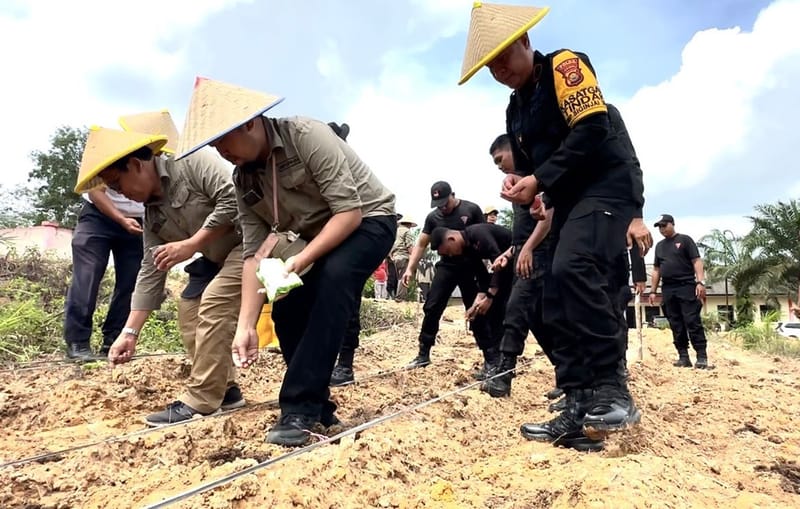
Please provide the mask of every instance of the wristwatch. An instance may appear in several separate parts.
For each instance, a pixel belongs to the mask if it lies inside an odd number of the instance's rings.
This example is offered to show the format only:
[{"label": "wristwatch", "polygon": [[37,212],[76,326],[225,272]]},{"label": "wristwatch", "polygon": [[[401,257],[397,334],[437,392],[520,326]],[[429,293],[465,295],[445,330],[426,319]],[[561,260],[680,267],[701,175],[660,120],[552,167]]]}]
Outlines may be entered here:
[{"label": "wristwatch", "polygon": [[121,332],[127,334],[129,334],[137,338],[139,334],[139,330],[129,327],[124,327]]},{"label": "wristwatch", "polygon": [[704,280],[700,280],[702,281],[697,281],[697,283],[695,283],[705,287],[706,285]]}]

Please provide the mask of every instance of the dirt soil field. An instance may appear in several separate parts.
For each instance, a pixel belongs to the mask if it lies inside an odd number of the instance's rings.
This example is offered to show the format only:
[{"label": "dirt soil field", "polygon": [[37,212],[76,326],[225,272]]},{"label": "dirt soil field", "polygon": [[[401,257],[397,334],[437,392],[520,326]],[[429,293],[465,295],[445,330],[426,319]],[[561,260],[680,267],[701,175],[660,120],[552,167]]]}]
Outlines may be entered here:
[{"label": "dirt soil field", "polygon": [[[603,453],[582,453],[524,440],[518,432],[520,423],[550,419],[544,394],[552,385],[552,369],[532,342],[524,360],[529,363],[515,379],[511,398],[493,399],[473,388],[340,441],[276,464],[214,490],[177,503],[174,507],[248,508],[277,507],[343,508],[350,507],[508,508],[569,507],[712,507],[735,508],[800,507],[800,420],[800,361],[751,354],[713,339],[709,354],[717,369],[706,371],[672,367],[673,353],[669,331],[647,330],[644,363],[631,362],[631,389],[644,414],[640,429],[609,440]],[[0,507],[49,508],[122,508],[147,506],[196,486],[285,453],[286,449],[264,443],[265,432],[275,422],[279,411],[264,405],[182,426],[88,448],[24,465],[0,467]],[[86,370],[71,365],[0,374],[0,464],[143,429],[142,415],[166,406],[178,393],[189,367],[177,356],[140,359],[123,368]],[[442,324],[441,341],[433,350],[433,364],[427,368],[398,372],[332,391],[345,427],[357,425],[467,385],[480,357],[460,318],[463,312],[450,307]],[[412,359],[416,352],[416,326],[407,325],[364,338],[356,359],[356,377],[398,368]],[[279,354],[266,354],[253,369],[240,372],[241,387],[250,404],[276,399],[283,368]]]}]

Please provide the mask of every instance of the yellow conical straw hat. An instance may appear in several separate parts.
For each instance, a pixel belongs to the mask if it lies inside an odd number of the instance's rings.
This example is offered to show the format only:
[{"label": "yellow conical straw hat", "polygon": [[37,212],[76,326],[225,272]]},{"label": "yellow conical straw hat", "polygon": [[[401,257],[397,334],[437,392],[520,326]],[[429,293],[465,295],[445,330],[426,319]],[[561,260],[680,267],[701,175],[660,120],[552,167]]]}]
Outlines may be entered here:
[{"label": "yellow conical straw hat", "polygon": [[197,77],[186,117],[182,136],[179,141],[176,159],[180,159],[192,153],[268,110],[281,102],[283,98],[204,78]]},{"label": "yellow conical straw hat", "polygon": [[168,110],[165,109],[160,111],[135,114],[121,116],[118,121],[121,127],[126,131],[130,131],[155,135],[163,135],[167,136],[168,142],[162,149],[163,153],[174,154],[177,148],[179,136],[177,128]]},{"label": "yellow conical straw hat", "polygon": [[459,81],[459,85],[463,84],[485,65],[490,62],[515,41],[541,20],[549,11],[549,7],[515,6],[474,2],[472,12],[466,47],[462,67],[462,76]]},{"label": "yellow conical straw hat", "polygon": [[97,127],[91,127],[83,153],[77,181],[74,191],[79,194],[103,185],[103,181],[98,175],[113,163],[125,156],[132,153],[141,148],[147,146],[155,153],[159,152],[167,142],[167,137],[163,135],[154,135]]}]

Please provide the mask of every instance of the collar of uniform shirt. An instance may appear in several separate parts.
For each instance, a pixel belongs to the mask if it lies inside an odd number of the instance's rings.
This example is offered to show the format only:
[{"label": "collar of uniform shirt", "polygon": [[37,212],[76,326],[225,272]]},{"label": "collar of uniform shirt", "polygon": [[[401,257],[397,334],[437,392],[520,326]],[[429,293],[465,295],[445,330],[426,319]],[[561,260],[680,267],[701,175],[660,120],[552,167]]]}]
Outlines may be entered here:
[{"label": "collar of uniform shirt", "polygon": [[284,149],[284,144],[280,135],[278,131],[273,124],[274,120],[270,118],[266,117],[262,117],[263,122],[267,136],[267,141],[270,145],[270,154],[274,153],[278,149]]},{"label": "collar of uniform shirt", "polygon": [[146,203],[146,205],[161,205],[165,202],[165,198],[168,194],[169,186],[171,179],[171,177],[166,168],[167,168],[168,161],[160,156],[154,156],[154,163],[156,172],[161,182],[161,197],[152,196]]}]

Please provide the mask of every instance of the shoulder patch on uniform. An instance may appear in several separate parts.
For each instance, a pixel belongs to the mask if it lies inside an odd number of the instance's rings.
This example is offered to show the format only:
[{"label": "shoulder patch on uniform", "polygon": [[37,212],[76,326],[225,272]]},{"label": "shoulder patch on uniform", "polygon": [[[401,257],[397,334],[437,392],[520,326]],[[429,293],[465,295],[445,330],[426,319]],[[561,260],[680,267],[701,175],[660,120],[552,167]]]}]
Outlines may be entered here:
[{"label": "shoulder patch on uniform", "polygon": [[601,91],[596,78],[591,68],[587,62],[582,61],[580,57],[571,51],[566,50],[560,52],[552,57],[552,65],[554,77],[554,85],[557,98],[563,117],[570,128],[582,119],[594,113],[607,112],[607,108]]},{"label": "shoulder patch on uniform", "polygon": [[585,80],[580,67],[580,59],[577,57],[568,58],[556,66],[555,65],[555,70],[561,73],[566,85],[569,87],[574,87],[582,83]]}]

